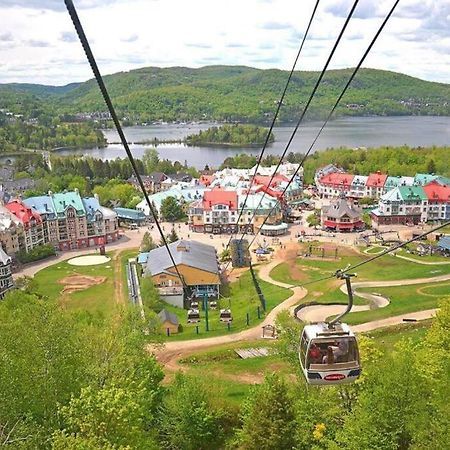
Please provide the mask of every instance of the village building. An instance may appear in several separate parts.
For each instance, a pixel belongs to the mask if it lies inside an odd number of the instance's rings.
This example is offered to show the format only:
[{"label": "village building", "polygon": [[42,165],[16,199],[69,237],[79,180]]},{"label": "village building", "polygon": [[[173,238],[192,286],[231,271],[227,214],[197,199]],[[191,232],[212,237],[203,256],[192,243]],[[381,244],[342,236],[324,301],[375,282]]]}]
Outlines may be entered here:
[{"label": "village building", "polygon": [[13,288],[14,286],[11,269],[12,258],[7,254],[0,245],[0,298],[3,298],[7,291]]},{"label": "village building", "polygon": [[397,187],[402,186],[413,186],[414,184],[414,177],[398,176],[388,176],[384,185],[383,194],[384,194]]},{"label": "village building", "polygon": [[0,243],[5,252],[14,259],[16,254],[24,245],[25,236],[22,222],[7,208],[4,206],[0,205]]},{"label": "village building", "polygon": [[161,324],[161,329],[169,335],[178,333],[179,329],[179,322],[178,318],[175,314],[170,312],[165,309],[163,309],[157,314]]},{"label": "village building", "polygon": [[184,296],[183,281],[194,295],[199,296],[218,297],[220,288],[220,278],[216,251],[214,247],[209,245],[190,240],[179,240],[168,245],[181,278],[179,276],[166,248],[161,246],[149,252],[144,268],[144,276],[151,277],[163,300],[175,306],[184,307],[187,300]]},{"label": "village building", "polygon": [[22,224],[24,232],[23,249],[27,252],[36,247],[45,243],[44,236],[42,219],[38,212],[24,204],[21,200],[13,200],[4,206],[19,219]]},{"label": "village building", "polygon": [[373,226],[399,224],[416,224],[427,221],[428,198],[422,186],[400,186],[384,194],[380,199],[378,207],[371,212],[372,222]]},{"label": "village building", "polygon": [[347,173],[335,172],[327,174],[320,178],[317,183],[318,194],[323,198],[336,197],[340,196],[342,193],[346,194],[350,192],[352,184],[354,177],[354,175]]},{"label": "village building", "polygon": [[[141,178],[144,185],[145,190],[149,193],[153,193],[161,191],[163,187],[162,183],[167,179],[169,179],[167,175],[161,172],[153,172],[149,175],[140,175]],[[137,189],[140,190],[140,185],[135,175],[132,175],[127,181]]]},{"label": "village building", "polygon": [[340,232],[350,232],[364,229],[364,223],[362,220],[362,209],[353,200],[347,199],[346,199],[344,195],[335,200],[333,200],[329,206],[323,206],[321,212],[321,224],[324,229]]},{"label": "village building", "polygon": [[360,198],[364,197],[366,194],[366,186],[368,178],[368,176],[356,175],[355,175],[352,181],[350,191],[349,193],[349,197]]},{"label": "village building", "polygon": [[423,186],[439,178],[439,176],[435,174],[431,174],[417,173],[414,178],[414,185],[419,186]]},{"label": "village building", "polygon": [[50,243],[60,251],[103,245],[118,239],[118,223],[117,214],[113,211],[100,205],[98,197],[81,198],[77,190],[69,192],[55,193],[50,192],[45,196],[37,196],[26,199],[22,202],[40,215],[43,225],[44,243]]},{"label": "village building", "polygon": [[383,193],[385,183],[387,179],[387,175],[380,172],[375,172],[377,173],[372,173],[367,177],[365,196],[373,198],[379,198]]},{"label": "village building", "polygon": [[148,220],[145,214],[140,210],[133,209],[120,207],[117,207],[112,210],[117,214],[119,225],[126,225],[135,224],[139,226],[145,224]]},{"label": "village building", "polygon": [[221,188],[217,188],[210,191],[205,191],[202,199],[194,202],[190,205],[189,212],[189,221],[190,229],[197,232],[203,232],[215,234],[243,232],[256,232],[263,224],[265,220],[267,225],[281,225],[283,216],[281,205],[274,196],[267,193],[267,188],[259,192],[254,190],[247,196],[246,191],[239,194],[234,190],[226,190]]},{"label": "village building", "polygon": [[423,189],[428,199],[427,221],[450,220],[450,186],[442,185],[435,180],[423,187]]}]

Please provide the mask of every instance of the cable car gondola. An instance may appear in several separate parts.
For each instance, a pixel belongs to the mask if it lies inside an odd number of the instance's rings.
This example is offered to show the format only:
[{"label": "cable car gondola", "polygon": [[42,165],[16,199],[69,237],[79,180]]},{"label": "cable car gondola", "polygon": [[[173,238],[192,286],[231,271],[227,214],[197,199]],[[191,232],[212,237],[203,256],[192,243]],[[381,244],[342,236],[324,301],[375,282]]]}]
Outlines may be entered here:
[{"label": "cable car gondola", "polygon": [[200,314],[198,309],[189,309],[188,311],[187,318],[187,322],[190,323],[196,323],[200,322]]},{"label": "cable car gondola", "polygon": [[223,322],[230,322],[233,320],[230,309],[221,309],[220,312],[220,321]]},{"label": "cable car gondola", "polygon": [[359,377],[361,370],[357,341],[355,336],[347,324],[338,321],[351,310],[353,303],[353,296],[350,281],[351,275],[338,271],[337,276],[346,280],[349,302],[345,311],[329,323],[317,323],[304,326],[299,348],[299,357],[301,366],[308,384],[321,385],[333,385],[353,382]]}]

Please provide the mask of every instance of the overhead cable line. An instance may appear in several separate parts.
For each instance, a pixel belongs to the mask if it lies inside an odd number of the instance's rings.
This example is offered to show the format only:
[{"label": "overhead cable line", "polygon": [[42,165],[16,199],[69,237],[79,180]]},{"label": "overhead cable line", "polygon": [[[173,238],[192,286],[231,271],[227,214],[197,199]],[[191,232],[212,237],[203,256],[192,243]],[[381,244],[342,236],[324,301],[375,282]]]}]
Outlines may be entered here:
[{"label": "overhead cable line", "polygon": [[189,289],[184,279],[179,270],[171,252],[156,214],[147,193],[143,182],[138,170],[133,156],[126,139],[117,115],[107,90],[86,36],[72,0],[64,0],[68,11],[87,58],[92,70],[104,100],[108,108],[120,138],[122,144],[124,148],[142,192],[150,210],[167,252],[179,278],[183,285],[183,289],[187,297],[190,294]]},{"label": "overhead cable line", "polygon": [[[282,94],[277,106],[276,111],[267,134],[262,149],[258,158],[254,173],[249,185],[248,190],[239,214],[237,221],[237,230],[239,229],[239,223],[249,196],[250,190],[254,182],[254,179],[261,163],[273,129],[277,119],[286,94],[289,85],[291,80],[303,47],[307,37],[317,9],[320,0],[317,0],[311,16],[306,30],[303,37],[298,51],[293,65],[287,80]],[[232,232],[229,240],[226,246],[228,248],[235,233]]]},{"label": "overhead cable line", "polygon": [[[354,69],[350,77],[345,86],[327,117],[306,153],[303,157],[298,167],[292,176],[284,190],[282,191],[281,198],[283,198],[290,185],[295,179],[300,169],[303,165],[325,127],[328,123],[340,102],[345,94],[360,68],[385,26],[398,4],[400,0],[396,0],[396,1],[387,15],[368,47],[357,65]],[[266,222],[279,202],[277,201],[274,206],[269,212],[258,231],[255,235],[249,246],[251,246],[257,237],[262,227]]]},{"label": "overhead cable line", "polygon": [[[303,120],[315,94],[319,86],[335,52],[348,25],[359,0],[355,0],[353,5],[338,36],[336,41],[318,78],[311,93],[298,121],[293,131],[276,167],[268,183],[267,187],[269,187],[275,176],[288,150],[299,127]],[[256,212],[260,206],[266,193],[264,191],[262,196],[249,223],[254,219]],[[239,241],[240,243],[246,234],[245,230]],[[268,215],[270,215],[274,208],[272,208]],[[228,263],[224,270],[226,270],[230,263]],[[264,222],[267,220],[267,217]]]}]

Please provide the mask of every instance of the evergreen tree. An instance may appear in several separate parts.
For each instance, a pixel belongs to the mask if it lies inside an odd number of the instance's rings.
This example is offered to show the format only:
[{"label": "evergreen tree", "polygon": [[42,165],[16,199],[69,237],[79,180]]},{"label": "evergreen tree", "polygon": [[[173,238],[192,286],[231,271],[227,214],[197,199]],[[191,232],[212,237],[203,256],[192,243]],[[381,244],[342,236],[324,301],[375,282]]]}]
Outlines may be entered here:
[{"label": "evergreen tree", "polygon": [[179,238],[174,228],[173,227],[170,233],[167,238],[168,242],[171,243],[175,242],[179,240]]},{"label": "evergreen tree", "polygon": [[140,250],[143,252],[148,252],[152,250],[158,246],[154,243],[154,241],[149,231],[145,232],[141,243]]},{"label": "evergreen tree", "polygon": [[183,218],[185,214],[184,213],[179,201],[173,196],[169,196],[162,201],[160,211],[162,217],[165,221],[174,222],[179,220]]}]

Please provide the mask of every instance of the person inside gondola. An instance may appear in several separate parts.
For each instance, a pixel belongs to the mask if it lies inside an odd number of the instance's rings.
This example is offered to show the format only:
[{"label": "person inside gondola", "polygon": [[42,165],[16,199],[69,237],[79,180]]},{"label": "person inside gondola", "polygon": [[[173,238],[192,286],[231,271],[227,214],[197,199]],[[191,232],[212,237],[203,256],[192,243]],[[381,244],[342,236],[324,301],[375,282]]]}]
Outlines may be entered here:
[{"label": "person inside gondola", "polygon": [[323,364],[332,364],[336,361],[334,361],[334,357],[333,346],[328,346],[327,350],[327,354],[323,357],[323,361],[322,359]]},{"label": "person inside gondola", "polygon": [[322,358],[322,354],[320,349],[316,344],[312,344],[310,349],[309,352],[309,361],[311,364],[315,364],[320,363]]},{"label": "person inside gondola", "polygon": [[345,339],[341,339],[333,345],[328,347],[327,355],[324,356],[323,361],[324,364],[332,364],[335,362],[343,362],[348,354],[349,348],[348,341]]}]

